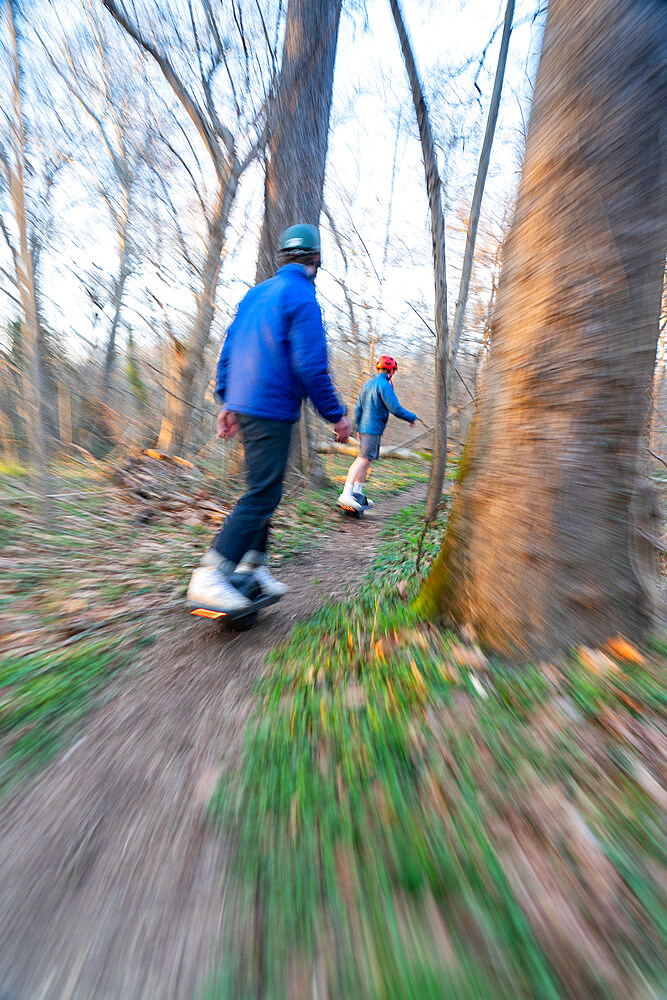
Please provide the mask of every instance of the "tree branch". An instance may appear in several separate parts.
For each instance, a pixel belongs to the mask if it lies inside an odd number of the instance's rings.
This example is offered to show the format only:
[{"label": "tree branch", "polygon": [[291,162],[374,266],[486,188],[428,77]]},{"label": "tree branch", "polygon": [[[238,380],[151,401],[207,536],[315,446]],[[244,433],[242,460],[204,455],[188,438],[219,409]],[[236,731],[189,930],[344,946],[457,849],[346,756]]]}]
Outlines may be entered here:
[{"label": "tree branch", "polygon": [[186,171],[191,181],[205,220],[208,218],[207,208],[192,171],[183,157],[170,142],[169,140],[160,133],[160,139],[181,164]]},{"label": "tree branch", "polygon": [[[144,37],[139,28],[131,22],[115,0],[102,0],[103,5],[131,38],[147,53],[154,59],[174,93],[195,126],[210,155],[219,180],[223,181],[225,168],[216,139],[215,134],[195,99],[190,94],[169,60],[154,44]],[[233,138],[229,130],[222,126],[221,138],[229,150],[234,147]]]}]

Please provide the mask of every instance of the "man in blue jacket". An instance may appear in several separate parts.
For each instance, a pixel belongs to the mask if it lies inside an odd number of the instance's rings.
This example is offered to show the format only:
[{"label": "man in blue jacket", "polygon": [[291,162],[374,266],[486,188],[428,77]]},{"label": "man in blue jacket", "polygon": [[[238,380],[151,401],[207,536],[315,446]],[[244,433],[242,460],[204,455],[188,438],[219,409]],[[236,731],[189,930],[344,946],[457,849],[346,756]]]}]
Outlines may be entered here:
[{"label": "man in blue jacket", "polygon": [[223,406],[217,418],[217,435],[227,440],[240,430],[245,452],[248,491],[232,511],[191,579],[187,601],[212,610],[227,612],[242,610],[251,603],[244,592],[251,577],[264,595],[281,596],[289,589],[270,574],[265,563],[271,518],[279,502],[288,459],[292,426],[299,418],[302,399],[308,396],[324,419],[334,425],[338,441],[346,441],[352,428],[329,375],[326,342],[321,312],[315,294],[314,281],[320,262],[320,240],[317,228],[301,224],[288,228],[280,238],[278,255],[279,271],[271,278],[253,287],[241,301],[235,318],[227,332],[218,364],[215,396]]},{"label": "man in blue jacket", "polygon": [[345,509],[360,512],[365,507],[373,507],[372,502],[363,493],[363,487],[371,462],[376,460],[379,456],[381,438],[391,413],[413,425],[418,417],[400,404],[392,384],[392,378],[398,367],[397,362],[390,355],[381,355],[375,367],[379,373],[363,385],[355,407],[355,419],[360,443],[359,454],[350,468],[344,489],[338,500],[338,504]]}]

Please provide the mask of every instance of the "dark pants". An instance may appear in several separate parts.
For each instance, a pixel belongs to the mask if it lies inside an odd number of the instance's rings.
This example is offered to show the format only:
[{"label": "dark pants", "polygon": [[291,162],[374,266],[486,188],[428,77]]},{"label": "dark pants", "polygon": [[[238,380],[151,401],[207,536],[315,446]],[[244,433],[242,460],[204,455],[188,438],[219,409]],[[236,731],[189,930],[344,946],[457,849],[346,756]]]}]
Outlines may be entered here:
[{"label": "dark pants", "polygon": [[271,518],[281,499],[283,480],[288,462],[292,424],[288,422],[269,420],[241,414],[239,420],[245,455],[247,484],[249,489],[230,514],[213,542],[213,548],[230,562],[237,564],[248,551],[263,555],[266,551]]}]

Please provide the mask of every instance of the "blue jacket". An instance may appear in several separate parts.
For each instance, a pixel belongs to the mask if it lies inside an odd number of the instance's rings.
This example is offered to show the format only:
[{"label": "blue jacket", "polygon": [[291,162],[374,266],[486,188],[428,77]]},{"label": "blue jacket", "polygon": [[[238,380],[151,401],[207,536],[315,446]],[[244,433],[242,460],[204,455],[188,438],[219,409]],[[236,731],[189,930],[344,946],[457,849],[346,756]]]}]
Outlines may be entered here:
[{"label": "blue jacket", "polygon": [[417,419],[415,414],[401,406],[389,377],[385,372],[380,372],[362,386],[355,408],[355,420],[358,432],[369,434],[380,435],[384,432],[390,412],[400,419],[412,422]]},{"label": "blue jacket", "polygon": [[232,411],[280,421],[293,422],[298,420],[302,398],[308,396],[324,419],[332,423],[338,422],[347,412],[337,396],[329,374],[325,333],[313,283],[302,265],[293,263],[284,266],[271,278],[253,287],[241,301],[235,318],[228,329],[218,363],[215,393],[219,401]]}]

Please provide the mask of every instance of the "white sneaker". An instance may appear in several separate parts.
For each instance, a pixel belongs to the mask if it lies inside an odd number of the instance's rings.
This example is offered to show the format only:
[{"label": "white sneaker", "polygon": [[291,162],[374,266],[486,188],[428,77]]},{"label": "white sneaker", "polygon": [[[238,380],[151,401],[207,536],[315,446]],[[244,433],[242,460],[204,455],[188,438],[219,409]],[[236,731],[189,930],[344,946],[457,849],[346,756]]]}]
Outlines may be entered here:
[{"label": "white sneaker", "polygon": [[215,567],[207,566],[200,566],[194,570],[187,592],[187,599],[188,603],[207,610],[224,612],[240,611],[250,606],[251,602],[220,573]]},{"label": "white sneaker", "polygon": [[348,510],[358,513],[364,510],[363,504],[361,503],[350,493],[343,491],[338,499],[338,505]]},{"label": "white sneaker", "polygon": [[223,562],[223,558],[215,549],[211,547],[204,553],[199,566],[206,567],[213,567],[217,568]]},{"label": "white sneaker", "polygon": [[280,597],[286,594],[289,590],[288,586],[274,577],[265,565],[261,565],[254,570],[254,578],[260,586],[263,594],[266,596],[273,596]]}]

